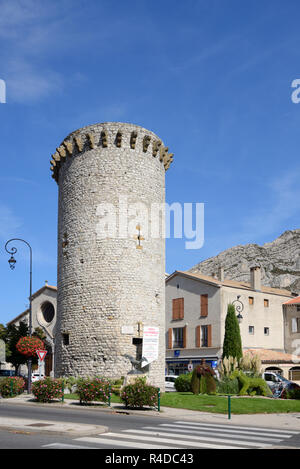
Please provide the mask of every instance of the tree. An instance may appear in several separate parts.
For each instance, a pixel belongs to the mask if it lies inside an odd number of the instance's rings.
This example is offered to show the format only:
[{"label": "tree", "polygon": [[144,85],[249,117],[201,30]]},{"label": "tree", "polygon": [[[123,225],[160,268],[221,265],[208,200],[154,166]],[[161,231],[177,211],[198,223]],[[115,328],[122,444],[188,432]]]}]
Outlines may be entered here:
[{"label": "tree", "polygon": [[239,360],[243,357],[242,348],[242,344],[241,340],[240,329],[237,317],[236,318],[235,308],[233,304],[229,304],[228,306],[226,318],[225,323],[225,331],[223,347],[223,353],[222,358],[228,357],[227,358],[231,357],[235,358]]},{"label": "tree", "polygon": [[27,357],[16,350],[16,345],[19,339],[28,335],[29,333],[27,324],[22,320],[18,326],[11,324],[7,326],[6,334],[6,338],[5,340],[7,344],[7,355],[6,360],[14,366],[16,372],[17,374],[19,366],[27,362]]}]

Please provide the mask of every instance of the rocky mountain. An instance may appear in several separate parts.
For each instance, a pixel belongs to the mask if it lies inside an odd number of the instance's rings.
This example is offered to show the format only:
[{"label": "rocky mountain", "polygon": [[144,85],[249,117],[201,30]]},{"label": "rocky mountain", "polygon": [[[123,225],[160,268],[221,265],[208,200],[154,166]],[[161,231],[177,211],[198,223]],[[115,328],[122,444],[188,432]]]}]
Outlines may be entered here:
[{"label": "rocky mountain", "polygon": [[200,272],[206,275],[215,275],[218,271],[219,267],[223,267],[224,271],[224,277],[233,280],[250,282],[250,266],[261,266],[262,282],[263,285],[277,288],[284,288],[300,294],[300,229],[286,231],[274,241],[265,244],[261,246],[257,244],[238,245],[222,252],[218,255],[201,262],[190,269],[189,272]]}]

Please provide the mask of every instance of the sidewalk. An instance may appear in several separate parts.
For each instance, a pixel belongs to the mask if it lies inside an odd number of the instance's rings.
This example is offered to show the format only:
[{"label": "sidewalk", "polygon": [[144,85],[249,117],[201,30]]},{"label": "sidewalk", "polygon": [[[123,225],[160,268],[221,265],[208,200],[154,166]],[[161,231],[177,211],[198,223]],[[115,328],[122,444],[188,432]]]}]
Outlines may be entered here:
[{"label": "sidewalk", "polygon": [[[110,407],[99,405],[93,407],[93,411],[125,414],[130,415],[140,415],[161,418],[165,418],[215,424],[234,426],[241,426],[273,428],[284,430],[300,430],[300,413],[280,414],[247,414],[237,415],[231,414],[231,419],[229,419],[227,414],[206,413],[183,409],[162,407],[160,412],[150,409],[139,410],[131,409],[127,409],[121,404],[112,403]],[[10,404],[21,405],[49,407],[71,408],[79,411],[88,407],[79,405],[77,401],[65,399],[64,403],[56,402],[45,404],[37,403],[33,400],[33,396],[23,395],[14,398],[4,399],[0,399],[0,428],[13,429],[19,431],[31,431],[64,433],[66,432],[70,435],[89,435],[95,433],[103,433],[109,430],[107,427],[96,425],[91,425],[76,423],[68,423],[48,421],[34,419],[30,420],[1,417],[1,404],[8,403]]]}]

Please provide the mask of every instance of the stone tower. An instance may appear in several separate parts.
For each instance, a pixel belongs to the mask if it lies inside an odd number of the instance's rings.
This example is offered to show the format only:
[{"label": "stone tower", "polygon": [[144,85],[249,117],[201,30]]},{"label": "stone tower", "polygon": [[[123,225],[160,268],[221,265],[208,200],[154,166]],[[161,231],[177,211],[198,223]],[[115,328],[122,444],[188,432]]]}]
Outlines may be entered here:
[{"label": "stone tower", "polygon": [[[55,375],[119,377],[128,373],[132,366],[126,354],[136,359],[141,359],[143,332],[145,326],[159,327],[159,358],[140,371],[147,373],[149,382],[164,389],[165,351],[165,243],[164,235],[151,232],[152,215],[159,206],[164,208],[165,196],[165,172],[170,166],[173,156],[154,133],[135,125],[122,123],[103,123],[85,127],[70,134],[56,150],[51,159],[51,170],[59,188],[58,225],[58,278],[56,356]],[[161,220],[164,224],[164,210],[160,210]]]}]

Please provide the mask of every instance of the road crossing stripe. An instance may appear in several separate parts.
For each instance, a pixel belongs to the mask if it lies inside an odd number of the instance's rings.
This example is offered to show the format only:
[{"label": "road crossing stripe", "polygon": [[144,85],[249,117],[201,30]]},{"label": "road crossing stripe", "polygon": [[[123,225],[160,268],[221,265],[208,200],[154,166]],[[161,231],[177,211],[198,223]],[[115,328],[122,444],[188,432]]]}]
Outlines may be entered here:
[{"label": "road crossing stripe", "polygon": [[[76,439],[76,441],[80,441],[88,443],[107,445],[115,447],[118,446],[129,447],[132,449],[136,448],[147,449],[179,449],[177,448],[168,446],[138,442],[126,441],[120,441],[116,438],[113,439],[109,438],[103,438],[104,434],[100,434],[102,437],[81,437]],[[117,437],[120,435],[111,433],[106,433],[105,435]],[[149,438],[146,439],[149,441]]]},{"label": "road crossing stripe", "polygon": [[[192,440],[206,441],[226,443],[231,443],[250,446],[262,446],[266,447],[279,442],[282,440],[275,439],[271,440],[267,439],[268,443],[263,441],[265,440],[249,441],[246,436],[239,437],[234,435],[234,440],[228,435],[224,435],[224,439],[213,435],[210,438],[205,432],[203,436],[197,432],[197,436],[183,435],[181,430],[181,433],[176,433],[176,430],[169,429],[171,432],[151,431],[139,430],[137,432],[145,434],[161,436],[170,436],[174,438],[178,436]],[[142,428],[148,429],[152,429],[157,430],[157,427],[147,427]],[[133,432],[137,430],[125,430],[125,432]],[[250,437],[250,440],[254,440],[255,439]],[[184,433],[192,433],[188,431]]]},{"label": "road crossing stripe", "polygon": [[287,430],[275,429],[260,427],[256,427],[240,426],[229,424],[225,426],[226,425],[218,424],[214,424],[202,423],[183,421],[175,421],[175,423],[188,425],[193,426],[202,426],[216,428],[214,427],[227,428],[255,431],[266,431],[270,433],[274,433],[287,434],[291,436],[295,434],[299,434],[300,432],[300,428],[299,431],[293,430]]},{"label": "road crossing stripe", "polygon": [[98,449],[95,447],[93,448],[85,446],[79,445],[66,444],[57,442],[58,443],[54,443],[43,445],[42,448],[47,448],[60,449]]},{"label": "road crossing stripe", "polygon": [[[107,440],[104,438],[92,438],[85,437],[81,438],[77,438],[76,441],[82,441],[96,443],[101,439],[103,444],[107,441],[111,441],[120,446],[124,444],[125,446],[125,442],[120,442],[118,439],[130,439],[134,440],[152,442],[163,443],[178,445],[186,447],[186,446],[194,448],[202,448],[225,449],[244,449],[239,446],[219,445],[197,442],[191,442],[187,440],[180,440],[172,438],[173,439],[150,437],[151,436],[133,435],[121,433],[105,433],[109,437],[114,437],[113,441],[112,439]],[[140,443],[140,447],[146,448],[150,445],[145,443]],[[132,447],[137,447],[136,444],[138,442],[132,443],[126,442]],[[178,448],[170,447],[167,449],[180,449]],[[159,445],[155,448],[165,448]],[[105,435],[101,434],[102,437]]]},{"label": "road crossing stripe", "polygon": [[[222,434],[227,433],[233,436],[238,435],[242,438],[257,439],[261,440],[278,442],[284,439],[289,437],[285,435],[281,437],[279,435],[269,434],[258,434],[240,431],[236,430],[222,429],[209,429],[197,427],[198,428],[192,428],[188,426],[183,425],[165,424],[161,424],[161,426],[165,427],[178,429],[184,433],[195,433],[197,430],[197,433],[206,431],[206,435],[209,430],[215,434]],[[142,427],[147,429],[148,427]]]}]

